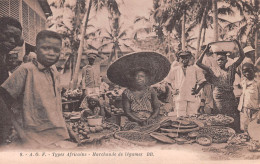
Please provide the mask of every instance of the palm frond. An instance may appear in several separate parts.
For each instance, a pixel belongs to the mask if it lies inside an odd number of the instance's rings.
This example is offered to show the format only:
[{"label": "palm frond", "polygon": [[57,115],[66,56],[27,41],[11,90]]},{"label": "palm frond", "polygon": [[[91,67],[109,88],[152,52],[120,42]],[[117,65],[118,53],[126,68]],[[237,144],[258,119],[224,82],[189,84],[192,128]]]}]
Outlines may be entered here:
[{"label": "palm frond", "polygon": [[195,50],[197,49],[191,46],[192,45],[187,45],[187,47],[193,50]]},{"label": "palm frond", "polygon": [[143,16],[137,16],[134,21],[134,23],[136,23],[142,21],[149,22],[149,19]]},{"label": "palm frond", "polygon": [[239,29],[239,30],[237,34],[238,37],[241,41],[241,39],[245,34],[246,36],[247,26],[248,28],[247,24],[243,26]]},{"label": "palm frond", "polygon": [[220,14],[225,15],[223,14],[228,15],[234,15],[234,11],[229,7],[228,7],[222,6],[224,7],[218,8],[218,14]]},{"label": "palm frond", "polygon": [[124,43],[122,44],[127,48],[132,51],[134,51],[130,46]]},{"label": "palm frond", "polygon": [[103,51],[101,50],[111,44],[113,44],[113,42],[108,42],[110,43],[106,43],[102,45],[97,49],[99,50]]},{"label": "palm frond", "polygon": [[89,44],[88,43],[88,48],[91,49],[98,51],[98,48],[95,47]]},{"label": "palm frond", "polygon": [[106,32],[112,39],[113,37],[112,33],[110,33],[106,28],[105,30]]},{"label": "palm frond", "polygon": [[186,42],[190,42],[197,39],[197,37],[192,38],[188,39],[187,38]]},{"label": "palm frond", "polygon": [[109,12],[114,13],[116,15],[120,15],[121,14],[117,3],[116,0],[106,0],[106,4],[108,8]]},{"label": "palm frond", "polygon": [[227,25],[223,28],[226,29],[228,29],[230,31],[234,29],[235,27],[239,27],[235,24],[237,23],[231,23]]},{"label": "palm frond", "polygon": [[196,20],[192,22],[189,26],[186,31],[186,33],[188,33],[194,29],[197,25],[197,21]]},{"label": "palm frond", "polygon": [[104,36],[101,41],[102,42],[104,42],[106,40],[113,40],[113,38]]},{"label": "palm frond", "polygon": [[124,30],[118,37],[119,39],[125,36],[126,36],[127,33],[125,32],[128,30]]},{"label": "palm frond", "polygon": [[218,17],[218,20],[223,23],[228,23],[230,24],[233,23],[225,19],[221,18]]}]

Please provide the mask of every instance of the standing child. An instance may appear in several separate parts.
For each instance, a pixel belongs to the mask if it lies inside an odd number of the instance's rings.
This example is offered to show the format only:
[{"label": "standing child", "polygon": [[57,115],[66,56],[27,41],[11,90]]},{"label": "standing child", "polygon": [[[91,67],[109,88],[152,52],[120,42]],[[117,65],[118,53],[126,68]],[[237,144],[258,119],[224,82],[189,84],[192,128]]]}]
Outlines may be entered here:
[{"label": "standing child", "polygon": [[251,120],[256,117],[257,117],[260,105],[260,84],[255,78],[255,72],[254,65],[251,63],[244,63],[242,66],[242,71],[244,78],[241,84],[242,84],[243,91],[241,97],[240,96],[240,101],[238,109],[240,112],[240,122],[241,130],[246,131],[248,130],[248,125]]}]

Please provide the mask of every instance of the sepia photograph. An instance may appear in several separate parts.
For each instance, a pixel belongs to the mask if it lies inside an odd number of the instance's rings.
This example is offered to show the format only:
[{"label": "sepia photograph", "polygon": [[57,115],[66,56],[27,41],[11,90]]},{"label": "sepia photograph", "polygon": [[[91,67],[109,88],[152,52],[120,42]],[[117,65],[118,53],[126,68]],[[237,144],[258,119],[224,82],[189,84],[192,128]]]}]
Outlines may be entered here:
[{"label": "sepia photograph", "polygon": [[63,164],[78,163],[186,163],[260,163],[260,157],[260,0],[0,0],[0,163],[22,164],[37,163]]}]

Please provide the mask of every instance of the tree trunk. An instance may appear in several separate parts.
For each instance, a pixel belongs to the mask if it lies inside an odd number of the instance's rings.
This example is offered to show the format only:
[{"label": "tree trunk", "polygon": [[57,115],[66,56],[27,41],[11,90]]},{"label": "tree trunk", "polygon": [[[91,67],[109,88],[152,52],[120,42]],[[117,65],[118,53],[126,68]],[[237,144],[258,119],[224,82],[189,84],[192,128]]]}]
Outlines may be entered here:
[{"label": "tree trunk", "polygon": [[213,23],[214,37],[214,41],[218,41],[218,15],[217,4],[217,0],[212,0],[213,10]]},{"label": "tree trunk", "polygon": [[84,14],[81,32],[80,44],[79,46],[77,60],[75,68],[75,71],[73,77],[73,88],[75,89],[77,87],[78,79],[79,70],[81,61],[84,43],[84,39],[86,32],[86,28],[88,23],[90,11],[92,6],[92,0],[90,0],[89,3],[88,9],[86,13]]},{"label": "tree trunk", "polygon": [[259,28],[257,26],[255,33],[255,51],[254,64],[258,58],[258,32]]},{"label": "tree trunk", "polygon": [[186,12],[184,9],[183,14],[182,28],[182,50],[185,50],[186,49],[185,42],[186,44],[185,30],[185,26],[186,16]]},{"label": "tree trunk", "polygon": [[204,27],[203,35],[202,39],[203,37],[201,44],[202,45],[203,45],[205,41],[206,31],[206,27]]},{"label": "tree trunk", "polygon": [[69,63],[70,62],[69,66],[70,76],[70,82],[73,78],[73,64],[74,60],[73,57],[75,56],[71,55],[69,61],[70,59]]},{"label": "tree trunk", "polygon": [[199,57],[200,53],[199,55],[200,51],[200,47],[201,37],[202,32],[206,19],[207,12],[208,6],[206,6],[205,10],[204,10],[200,26],[198,35],[197,46],[197,52],[195,58],[195,60]]},{"label": "tree trunk", "polygon": [[116,43],[115,46],[115,52],[114,50],[115,54],[115,60],[119,59],[118,58],[118,46],[119,48],[118,43]]}]

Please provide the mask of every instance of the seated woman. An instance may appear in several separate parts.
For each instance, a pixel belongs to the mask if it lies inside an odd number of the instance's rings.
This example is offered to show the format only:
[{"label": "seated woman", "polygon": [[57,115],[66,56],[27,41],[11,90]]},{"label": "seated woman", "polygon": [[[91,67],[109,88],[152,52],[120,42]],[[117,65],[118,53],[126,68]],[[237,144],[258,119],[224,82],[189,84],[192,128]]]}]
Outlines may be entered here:
[{"label": "seated woman", "polygon": [[166,77],[169,72],[170,68],[170,63],[167,58],[155,52],[136,52],[124,56],[120,58],[111,65],[110,66],[107,71],[107,76],[110,81],[122,87],[126,88],[122,95],[122,101],[123,109],[128,119],[142,125],[148,124],[154,122],[154,118],[156,118],[159,114],[160,103],[157,97],[157,92],[150,86],[161,81]]},{"label": "seated woman", "polygon": [[148,70],[142,69],[141,69],[133,71],[130,75],[131,77],[131,84],[129,88],[125,89],[122,95],[123,108],[125,112],[129,119],[143,125],[158,116],[159,112],[160,103],[157,97],[157,93],[156,92],[153,88],[149,86],[149,78],[150,74]]}]

